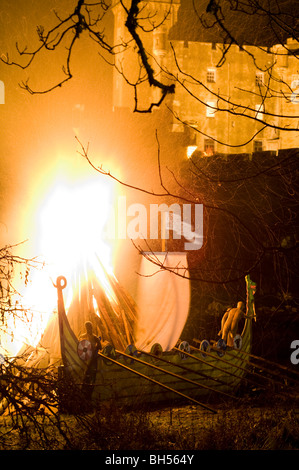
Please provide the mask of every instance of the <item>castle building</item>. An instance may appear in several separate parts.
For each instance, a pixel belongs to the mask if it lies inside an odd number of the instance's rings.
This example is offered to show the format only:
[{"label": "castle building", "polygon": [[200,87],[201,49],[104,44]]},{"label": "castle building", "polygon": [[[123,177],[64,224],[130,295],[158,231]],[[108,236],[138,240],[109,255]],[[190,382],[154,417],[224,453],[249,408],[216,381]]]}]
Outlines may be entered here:
[{"label": "castle building", "polygon": [[[149,61],[157,79],[164,83],[175,83],[175,92],[162,103],[170,110],[168,114],[172,132],[181,135],[189,128],[189,156],[196,149],[205,155],[269,151],[298,147],[299,105],[299,43],[290,36],[290,31],[270,30],[265,16],[247,15],[229,11],[225,17],[224,27],[219,26],[206,11],[208,2],[199,2],[198,10],[192,10],[192,2],[185,0],[156,0],[139,4],[142,19],[138,33],[143,42]],[[117,52],[113,88],[113,98],[114,108],[126,108],[131,111],[137,102],[139,109],[146,109],[150,103],[158,103],[161,92],[158,88],[148,86],[144,72],[140,67],[140,58],[125,26],[127,13],[120,2],[113,0],[113,9],[115,22],[114,43]]]}]

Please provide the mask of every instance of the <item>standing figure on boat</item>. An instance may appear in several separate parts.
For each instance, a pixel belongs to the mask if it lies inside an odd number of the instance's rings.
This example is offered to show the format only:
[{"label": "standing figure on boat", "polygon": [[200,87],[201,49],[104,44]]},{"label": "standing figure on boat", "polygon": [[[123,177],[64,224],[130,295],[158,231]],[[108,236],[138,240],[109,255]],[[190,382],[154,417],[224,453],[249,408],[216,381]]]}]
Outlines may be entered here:
[{"label": "standing figure on boat", "polygon": [[93,355],[96,355],[98,351],[102,348],[100,338],[96,336],[93,332],[93,326],[91,322],[86,320],[85,325],[86,331],[87,332],[82,335],[80,335],[80,340],[86,339],[90,342],[92,347]]},{"label": "standing figure on boat", "polygon": [[91,346],[91,358],[86,370],[83,382],[83,388],[85,392],[87,399],[91,399],[91,395],[93,390],[93,386],[95,382],[97,369],[97,361],[98,351],[102,348],[101,343],[101,339],[93,333],[93,324],[89,321],[85,322],[86,333],[80,336],[79,340],[86,340],[90,342]]},{"label": "standing figure on boat", "polygon": [[238,328],[238,324],[241,318],[246,318],[247,316],[243,310],[244,306],[243,302],[238,302],[237,307],[235,308],[228,309],[224,315],[221,322],[221,329],[218,334],[225,342],[227,346],[232,347],[234,346],[234,338],[237,332]]}]

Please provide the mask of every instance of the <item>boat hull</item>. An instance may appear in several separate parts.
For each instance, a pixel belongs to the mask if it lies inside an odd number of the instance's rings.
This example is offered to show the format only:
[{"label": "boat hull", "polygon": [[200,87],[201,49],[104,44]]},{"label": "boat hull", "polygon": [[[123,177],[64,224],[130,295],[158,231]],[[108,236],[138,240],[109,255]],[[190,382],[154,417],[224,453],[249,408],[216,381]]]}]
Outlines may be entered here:
[{"label": "boat hull", "polygon": [[[93,394],[93,399],[108,400],[114,400],[118,403],[131,404],[155,404],[193,399],[200,399],[204,396],[222,394],[230,394],[236,391],[245,375],[247,361],[239,352],[229,356],[225,355],[222,362],[218,357],[208,357],[202,362],[196,359],[201,359],[201,353],[194,355],[195,359],[189,357],[182,359],[179,354],[165,353],[162,358],[168,360],[172,364],[164,364],[158,359],[148,358],[141,353],[140,357],[145,364],[128,364],[132,371],[124,370],[119,364],[128,365],[122,357],[117,357],[118,364],[112,364],[108,366],[104,359],[98,360],[99,368]],[[159,384],[165,385],[173,390],[167,390]],[[152,365],[158,366],[161,370],[152,369]],[[146,377],[153,379],[159,383],[155,384]],[[184,397],[174,392],[179,392],[187,396]],[[186,369],[180,369],[182,364]]]},{"label": "boat hull", "polygon": [[103,402],[112,401],[121,405],[134,406],[154,405],[178,402],[191,402],[195,403],[205,397],[234,394],[246,376],[248,360],[248,354],[251,348],[251,321],[247,321],[242,336],[242,348],[225,350],[214,348],[209,352],[203,351],[191,346],[189,352],[178,349],[157,355],[136,351],[132,354],[116,352],[113,347],[104,348],[104,353],[99,353],[97,358],[96,369],[93,380],[87,382],[85,378],[88,368],[84,363],[80,364],[77,359],[66,367],[71,373],[73,384],[79,389],[88,391],[89,397],[93,402]]},{"label": "boat hull", "polygon": [[61,344],[61,355],[63,363],[63,375],[72,386],[74,390],[80,390],[83,394],[83,398],[90,402],[105,402],[110,401],[128,406],[151,405],[170,403],[177,401],[188,401],[202,405],[201,398],[213,395],[233,396],[243,380],[246,380],[247,368],[251,350],[252,336],[253,300],[248,297],[250,301],[247,306],[247,313],[243,330],[235,344],[236,348],[227,348],[215,341],[211,348],[207,350],[202,348],[204,342],[194,340],[195,347],[184,342],[170,351],[163,352],[157,343],[151,353],[136,350],[135,346],[130,344],[125,351],[118,351],[110,344],[106,344],[102,350],[97,354],[96,361],[90,361],[78,353],[79,342],[71,329],[65,312],[61,294],[63,286],[57,282],[59,294],[59,301],[58,306]]}]

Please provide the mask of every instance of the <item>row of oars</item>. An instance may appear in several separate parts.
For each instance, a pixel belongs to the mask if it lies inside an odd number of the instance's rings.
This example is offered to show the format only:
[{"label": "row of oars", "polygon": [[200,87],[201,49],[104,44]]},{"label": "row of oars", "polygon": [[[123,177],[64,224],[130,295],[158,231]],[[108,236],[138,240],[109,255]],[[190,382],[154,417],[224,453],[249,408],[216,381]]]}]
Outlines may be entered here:
[{"label": "row of oars", "polygon": [[[210,367],[219,371],[224,375],[233,377],[239,380],[244,380],[261,389],[273,391],[273,383],[279,386],[277,393],[284,395],[281,382],[270,377],[266,377],[260,373],[248,369],[248,364],[257,367],[256,364],[253,364],[246,360],[246,367],[235,363],[231,363],[222,357],[217,357],[217,364],[212,364],[198,356],[184,350],[175,347],[174,350]],[[140,354],[147,356],[167,365],[171,365],[194,375],[198,375],[222,385],[228,386],[228,383],[224,381],[219,377],[214,377],[202,371],[194,370],[180,363],[170,361],[164,357],[152,354],[147,352],[135,350],[131,354],[127,354],[122,351],[115,350],[116,353],[139,363],[180,380],[211,392],[231,398],[236,398],[231,394],[188,378],[165,369],[149,362],[144,361],[136,356]],[[141,373],[131,367],[120,362],[115,358],[109,357],[100,353],[102,357],[127,370],[149,381],[202,407],[214,413],[218,413],[215,410],[200,402],[192,397],[156,380],[149,376]],[[244,351],[236,349],[234,351],[238,354],[243,354],[247,356],[276,365],[282,369],[287,370],[287,368]],[[190,346],[190,348],[196,352],[200,352],[207,356],[215,359],[215,354]],[[272,372],[265,367],[258,367],[260,371]],[[256,378],[262,378],[266,380],[266,383],[261,384]],[[221,364],[229,365],[232,369],[221,367]],[[233,351],[226,351],[227,355],[232,355]],[[218,348],[211,348],[215,350],[219,352]]]},{"label": "row of oars", "polygon": [[[205,404],[165,384],[160,382],[155,379],[136,370],[116,360],[101,353],[97,353],[106,360],[107,359],[118,366],[125,369],[134,374],[168,391],[180,396],[213,413],[217,413],[217,411],[211,408]],[[132,356],[120,351],[114,351],[123,356],[147,366],[154,369],[158,370],[182,380],[193,384],[196,386],[201,387],[202,385],[194,381],[192,381],[176,374],[144,361],[134,356],[134,359]],[[157,358],[156,356],[153,357]]]},{"label": "row of oars", "polygon": [[[259,356],[240,350],[235,350],[239,353],[247,356],[253,359],[268,365],[276,368],[276,371],[265,367],[255,363],[250,360],[251,365],[269,373],[273,375],[281,377],[287,380],[289,379],[294,381],[294,382],[299,384],[299,376],[299,372],[296,371],[288,367],[283,365]],[[278,370],[283,371],[279,373]],[[227,352],[230,354],[230,351]],[[298,379],[295,379],[296,376]],[[290,376],[294,376],[293,378]]]},{"label": "row of oars", "polygon": [[[242,370],[247,374],[240,378],[254,385],[260,387],[258,388],[267,389],[273,391],[273,387],[277,386],[276,392],[284,395],[285,393],[283,387],[288,386],[290,381],[295,385],[299,385],[299,380],[291,377],[291,375],[296,375],[299,377],[298,373],[284,366],[256,355],[254,355],[241,349],[233,349],[224,351],[228,356],[232,356],[236,354],[240,355],[240,360],[246,356],[248,359],[246,362],[246,368],[240,365],[232,364],[223,357],[224,356],[218,358],[219,363],[229,365],[236,370]],[[200,351],[205,355],[209,357],[215,357],[211,352],[203,351],[190,345],[190,348],[196,351]],[[222,369],[220,366],[212,365],[219,370],[234,376],[238,376],[234,373],[226,369]],[[259,362],[271,365],[272,369],[256,363],[251,360],[254,359],[259,361]],[[210,350],[219,352],[218,348],[214,346]],[[287,395],[290,395],[292,391],[288,387]],[[284,371],[284,375],[276,370],[278,369]],[[199,340],[194,339],[194,341],[200,343]],[[262,378],[263,383],[259,382]],[[196,356],[189,355],[194,358]],[[257,377],[259,381],[255,380]]]},{"label": "row of oars", "polygon": [[[228,383],[222,380],[218,377],[211,376],[201,371],[194,370],[179,363],[175,363],[157,355],[142,351],[135,350],[135,354],[127,354],[122,351],[115,350],[115,353],[147,366],[148,367],[156,370],[180,380],[193,385],[196,387],[201,388],[220,395],[235,399],[235,396],[231,394],[196,381],[170,371],[158,366],[142,360],[135,355],[140,354],[148,356],[165,364],[170,365],[188,372],[188,373],[199,376],[222,385],[228,387]],[[100,353],[100,356],[129,371],[145,379],[154,383],[159,386],[183,397],[191,401],[212,412],[216,413],[216,411],[205,405],[197,400],[162,383],[144,374],[143,374],[128,366],[123,364],[115,359]],[[207,364],[205,360],[184,351],[183,354],[189,356],[202,363]],[[238,375],[230,372],[227,374],[234,376],[238,379],[242,378]],[[181,350],[177,348],[173,349],[182,354]],[[227,371],[217,367],[221,371],[227,373]]]},{"label": "row of oars", "polygon": [[[212,369],[218,370],[220,372],[235,378],[241,381],[245,381],[250,384],[265,390],[269,390],[274,391],[268,385],[262,384],[253,378],[248,376],[249,373],[255,377],[260,377],[260,375],[247,369],[247,367],[244,367],[235,363],[231,363],[220,357],[217,358],[217,364],[212,364],[202,359],[195,355],[184,351],[187,356],[192,358],[207,365]],[[214,358],[215,360],[215,355],[212,354],[205,351],[204,354],[208,357]],[[231,367],[231,369],[221,367],[221,363],[227,365]],[[191,346],[189,347],[195,351],[202,351],[197,348]],[[180,351],[178,348],[174,348],[175,350]],[[217,348],[214,349],[219,352]]]},{"label": "row of oars", "polygon": [[[294,371],[279,364],[271,361],[272,366],[271,370],[270,368],[252,361],[253,357],[254,358],[263,364],[267,364],[266,360],[260,357],[243,352],[243,354],[247,354],[250,359],[248,362],[248,367],[252,369],[247,372],[261,378],[271,386],[278,392],[284,394],[298,396],[299,385],[299,374]],[[242,354],[243,351],[238,351],[238,354]],[[229,350],[228,355],[232,354]],[[296,375],[298,378],[295,378]],[[296,391],[296,387],[297,389],[297,394]]]}]

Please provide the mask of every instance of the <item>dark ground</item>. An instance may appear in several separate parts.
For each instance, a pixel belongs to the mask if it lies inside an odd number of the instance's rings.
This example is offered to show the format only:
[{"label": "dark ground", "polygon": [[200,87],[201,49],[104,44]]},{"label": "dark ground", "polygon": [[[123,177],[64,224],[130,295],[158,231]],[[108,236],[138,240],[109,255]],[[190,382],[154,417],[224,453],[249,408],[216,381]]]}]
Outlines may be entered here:
[{"label": "dark ground", "polygon": [[12,423],[12,416],[2,417],[0,423],[0,450],[68,450],[83,451],[88,450],[111,451],[165,451],[240,450],[244,451],[255,450],[277,450],[282,451],[299,450],[299,404],[298,395],[280,396],[262,391],[254,390],[235,399],[227,399],[207,404],[218,413],[212,413],[196,405],[175,405],[149,411],[141,410],[128,411],[109,405],[91,413],[78,416],[60,415],[59,424],[43,416],[37,417],[40,428],[32,422],[20,421]]}]

